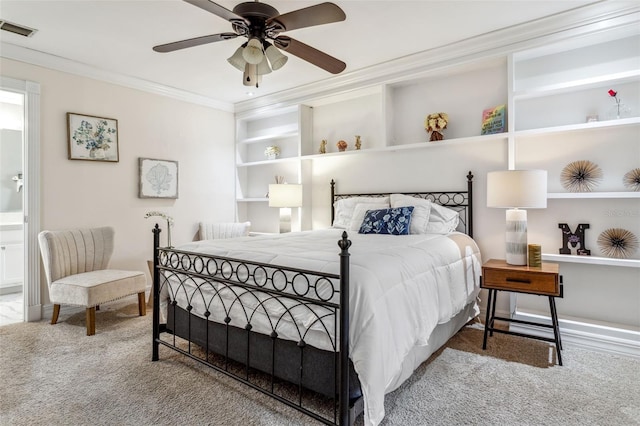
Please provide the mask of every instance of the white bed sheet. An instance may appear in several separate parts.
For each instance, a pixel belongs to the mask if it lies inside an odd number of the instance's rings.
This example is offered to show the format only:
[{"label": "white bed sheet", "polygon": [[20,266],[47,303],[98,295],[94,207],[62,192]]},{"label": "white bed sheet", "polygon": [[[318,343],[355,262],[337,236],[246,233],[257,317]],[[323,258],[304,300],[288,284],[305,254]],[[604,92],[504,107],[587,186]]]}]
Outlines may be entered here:
[{"label": "white bed sheet", "polygon": [[[365,402],[365,425],[378,425],[384,416],[384,395],[398,387],[407,377],[407,364],[412,370],[419,366],[411,363],[411,353],[417,348],[426,346],[431,333],[438,324],[447,322],[457,314],[469,303],[475,303],[479,289],[480,268],[482,263],[478,247],[472,239],[460,233],[445,235],[430,234],[401,236],[348,233],[352,244],[350,248],[350,356],[360,380]],[[202,241],[181,245],[179,249],[317,271],[339,274],[339,248],[336,244],[344,231],[339,228],[313,231],[219,240]],[[322,348],[322,342],[315,342],[317,346]]]}]

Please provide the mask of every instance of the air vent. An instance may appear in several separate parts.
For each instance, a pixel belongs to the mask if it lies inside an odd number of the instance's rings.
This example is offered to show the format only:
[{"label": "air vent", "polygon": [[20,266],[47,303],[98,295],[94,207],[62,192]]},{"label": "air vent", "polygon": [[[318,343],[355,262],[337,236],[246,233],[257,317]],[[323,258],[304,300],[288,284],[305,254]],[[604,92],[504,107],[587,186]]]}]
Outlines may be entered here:
[{"label": "air vent", "polygon": [[29,37],[33,35],[37,30],[16,24],[1,20],[0,21],[0,29],[17,34],[22,36]]}]

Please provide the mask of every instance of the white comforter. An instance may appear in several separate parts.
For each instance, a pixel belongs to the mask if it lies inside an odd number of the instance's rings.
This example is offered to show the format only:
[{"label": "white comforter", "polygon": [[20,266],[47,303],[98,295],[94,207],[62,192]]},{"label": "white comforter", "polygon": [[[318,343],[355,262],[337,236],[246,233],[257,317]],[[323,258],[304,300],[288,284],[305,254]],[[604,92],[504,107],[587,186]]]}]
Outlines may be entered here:
[{"label": "white comforter", "polygon": [[[437,235],[433,234],[400,236],[388,235],[365,235],[351,233],[348,238],[353,242],[350,251],[350,356],[360,380],[365,402],[365,425],[376,425],[384,418],[384,395],[399,386],[412,348],[426,345],[429,337],[437,324],[447,322],[466,305],[475,301],[478,293],[481,260],[478,246],[464,234]],[[336,244],[344,230],[329,229],[313,231],[222,240],[200,241],[183,245],[178,249],[339,274],[339,248]],[[412,364],[411,371],[418,366]]]}]

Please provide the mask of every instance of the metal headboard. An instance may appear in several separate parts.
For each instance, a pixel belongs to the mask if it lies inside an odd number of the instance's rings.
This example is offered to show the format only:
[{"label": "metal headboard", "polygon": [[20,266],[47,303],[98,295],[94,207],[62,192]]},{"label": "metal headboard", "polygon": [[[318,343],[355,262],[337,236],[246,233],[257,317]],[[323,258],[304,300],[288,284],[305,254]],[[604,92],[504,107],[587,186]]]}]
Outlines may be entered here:
[{"label": "metal headboard", "polygon": [[[432,202],[452,209],[458,212],[461,220],[458,229],[473,238],[473,175],[470,170],[466,176],[467,180],[467,191],[440,191],[418,192],[392,192],[392,193],[401,194],[418,198],[431,200]],[[345,194],[337,193],[335,188],[336,182],[331,179],[331,223],[333,224],[335,217],[335,209],[334,204],[337,200],[353,197],[382,197],[390,195],[391,193],[357,193]]]}]

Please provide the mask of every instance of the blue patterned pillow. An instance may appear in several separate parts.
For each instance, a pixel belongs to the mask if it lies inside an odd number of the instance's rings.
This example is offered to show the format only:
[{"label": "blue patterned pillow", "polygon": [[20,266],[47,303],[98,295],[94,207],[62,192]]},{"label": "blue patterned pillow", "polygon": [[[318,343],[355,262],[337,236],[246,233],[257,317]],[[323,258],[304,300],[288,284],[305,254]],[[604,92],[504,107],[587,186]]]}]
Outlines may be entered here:
[{"label": "blue patterned pillow", "polygon": [[404,207],[373,210],[368,210],[358,232],[364,234],[381,234],[404,235],[408,235],[411,217],[415,206],[408,206]]}]

